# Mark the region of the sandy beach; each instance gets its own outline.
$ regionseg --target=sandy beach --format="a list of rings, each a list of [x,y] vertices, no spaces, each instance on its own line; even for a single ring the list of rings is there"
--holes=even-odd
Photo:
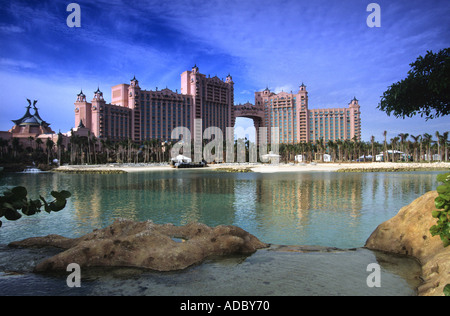
[[[211,164],[201,170],[218,170],[223,168],[230,169],[249,169],[254,172],[264,173],[287,172],[309,172],[313,171],[332,172],[341,172],[364,171],[368,172],[385,171],[403,171],[434,170],[446,170],[450,171],[450,162],[418,163],[411,163],[370,162],[366,163],[322,163],[272,164],[250,163],[233,163]],[[61,166],[53,170],[63,172],[72,172],[76,173],[91,172],[140,172],[147,171],[176,170],[185,170],[183,169],[175,169],[166,164],[109,164],[107,165],[71,165]]]

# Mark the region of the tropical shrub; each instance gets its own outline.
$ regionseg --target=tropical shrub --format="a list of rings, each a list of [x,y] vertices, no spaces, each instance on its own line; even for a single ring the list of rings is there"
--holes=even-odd
[[[432,216],[437,219],[437,223],[429,229],[432,236],[439,235],[445,247],[450,246],[450,173],[438,175],[437,180],[443,183],[437,187],[438,196],[435,200],[435,206],[437,210],[432,212]]]
[[[437,219],[437,224],[430,228],[430,232],[432,236],[439,235],[445,247],[450,246],[450,173],[438,175],[437,180],[443,183],[437,187],[438,196],[435,200],[435,206],[438,210],[432,211],[432,216]],[[444,288],[444,295],[450,296],[450,284],[447,284]]]

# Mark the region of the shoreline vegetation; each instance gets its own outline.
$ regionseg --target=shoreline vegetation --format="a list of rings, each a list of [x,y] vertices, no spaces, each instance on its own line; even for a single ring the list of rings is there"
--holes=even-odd
[[[309,172],[313,171],[330,172],[391,172],[414,171],[450,171],[450,162],[418,163],[406,163],[376,162],[364,163],[312,163],[286,164],[282,163],[278,164],[246,163],[232,163],[210,164],[205,168],[201,168],[201,170],[210,170],[228,172],[254,172],[263,173],[286,172]],[[94,165],[66,165],[53,169],[54,172],[71,173],[88,173],[109,174],[133,172],[156,171],[162,171],[166,170],[177,171],[168,164],[147,164],[140,163],[136,164],[116,164]]]

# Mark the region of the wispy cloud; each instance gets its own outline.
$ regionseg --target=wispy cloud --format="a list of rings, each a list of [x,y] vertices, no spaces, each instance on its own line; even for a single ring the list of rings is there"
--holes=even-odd
[[[7,58],[0,58],[0,66],[5,68],[24,69],[34,69],[38,68],[38,65],[32,62],[27,61],[23,61],[15,60]]]
[[[15,25],[11,25],[3,24],[1,25],[0,26],[0,32],[7,33],[21,33],[25,31],[22,27]]]

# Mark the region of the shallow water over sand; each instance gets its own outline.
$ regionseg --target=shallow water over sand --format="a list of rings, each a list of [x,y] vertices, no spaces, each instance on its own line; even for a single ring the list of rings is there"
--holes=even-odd
[[[0,247],[0,270],[5,271],[0,273],[0,295],[102,295],[197,296],[283,296],[340,295],[370,296],[375,295],[416,295],[415,290],[419,284],[420,265],[414,260],[361,249],[323,253],[319,252],[307,253],[276,251],[268,249],[260,250],[248,257],[242,256],[211,259],[182,271],[166,272],[159,272],[130,268],[94,268],[82,270],[81,288],[70,288],[65,281],[71,272],[56,274],[37,274],[31,273],[32,266],[44,256],[54,254],[55,250],[21,249],[9,249],[4,246]],[[381,267],[381,287],[368,287],[367,282],[370,273],[365,270],[369,263],[378,263]],[[4,260],[9,255],[9,260]]]

